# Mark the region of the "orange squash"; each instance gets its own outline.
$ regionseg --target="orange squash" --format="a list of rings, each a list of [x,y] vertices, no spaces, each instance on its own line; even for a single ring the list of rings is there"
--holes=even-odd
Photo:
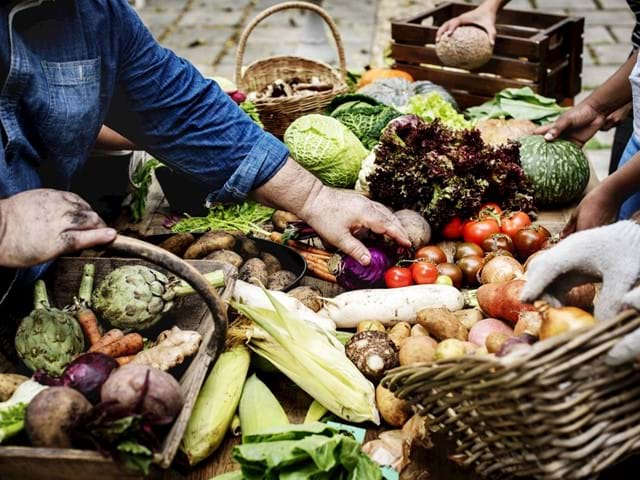
[[[403,71],[394,69],[379,68],[375,68],[366,71],[361,77],[358,83],[358,88],[362,87],[371,83],[376,80],[383,78],[391,78],[398,77],[403,78],[411,82],[415,81],[409,73]]]

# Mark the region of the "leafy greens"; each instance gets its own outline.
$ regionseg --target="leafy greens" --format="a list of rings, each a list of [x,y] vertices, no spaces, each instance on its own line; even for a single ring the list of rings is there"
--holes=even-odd
[[[466,110],[466,116],[473,121],[484,119],[499,118],[510,118],[530,120],[538,124],[542,124],[553,122],[566,108],[559,106],[554,99],[537,94],[529,87],[511,88],[505,89],[500,92],[491,100],[481,105],[475,107],[471,107]]]
[[[410,98],[408,103],[403,109],[404,113],[417,115],[427,121],[440,120],[446,127],[456,130],[467,129],[472,127],[471,123],[465,119],[463,115],[457,112],[455,108],[437,91],[433,91],[429,93],[416,95]]]
[[[206,232],[212,230],[223,230],[228,231],[235,230],[239,230],[246,234],[252,231],[259,230],[261,225],[270,219],[275,209],[267,207],[255,202],[249,201],[240,204],[227,206],[228,205],[216,205],[209,209],[209,214],[205,217],[192,217],[188,216],[180,220],[170,228],[175,233],[187,232],[196,233]]]

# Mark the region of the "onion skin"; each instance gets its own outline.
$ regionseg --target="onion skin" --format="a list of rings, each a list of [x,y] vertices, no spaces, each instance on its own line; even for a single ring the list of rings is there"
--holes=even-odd
[[[566,332],[588,327],[594,326],[596,322],[594,317],[587,312],[576,307],[569,307],[553,308],[543,301],[538,301],[534,303],[535,308],[539,311],[542,316],[542,324],[540,330],[540,341]]]
[[[524,269],[520,263],[514,258],[507,256],[497,256],[492,259],[484,266],[480,272],[480,282],[483,284],[505,282],[519,278],[524,275]]]

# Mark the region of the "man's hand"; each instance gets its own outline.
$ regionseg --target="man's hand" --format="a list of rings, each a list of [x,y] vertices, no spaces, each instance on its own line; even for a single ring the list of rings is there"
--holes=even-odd
[[[94,246],[111,242],[116,236],[115,230],[107,227],[102,220],[83,199],[73,193],[47,189],[38,189],[24,192],[0,201],[0,266],[16,268],[28,267],[46,262],[63,254]]]
[[[410,247],[410,242],[404,228],[396,217],[386,207],[352,191],[335,189],[323,186],[308,198],[300,215],[318,234],[325,241],[338,248],[364,265],[368,265],[370,261],[370,255],[367,248],[353,236],[358,230],[367,229],[378,234],[383,234],[388,236],[404,247]]]
[[[495,25],[496,21],[496,10],[488,4],[482,4],[476,8],[449,20],[440,26],[436,34],[436,42],[440,40],[443,36],[451,35],[459,27],[465,25],[477,25],[483,28],[488,34],[490,39],[491,45],[495,45],[496,31]]]
[[[544,136],[547,141],[552,141],[561,136],[581,147],[601,129],[605,122],[605,115],[599,111],[587,102],[583,102],[564,113],[552,124],[540,127],[533,132]]]
[[[621,205],[614,195],[609,193],[601,184],[585,196],[573,212],[569,221],[562,231],[561,236],[565,237],[575,232],[607,225],[616,221],[618,217],[618,213]]]

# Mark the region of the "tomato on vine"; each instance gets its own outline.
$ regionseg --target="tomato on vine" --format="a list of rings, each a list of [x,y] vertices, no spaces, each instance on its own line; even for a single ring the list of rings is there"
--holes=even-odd
[[[496,203],[494,202],[487,202],[481,206],[479,212],[488,211],[490,211],[497,215],[501,215],[503,212],[502,208]]]
[[[485,217],[474,220],[470,220],[463,225],[463,237],[464,241],[480,245],[488,237],[493,234],[501,232],[497,219]]]
[[[525,212],[519,211],[510,213],[502,217],[500,231],[505,234],[512,238],[521,230],[527,226],[531,225],[531,219]]]

